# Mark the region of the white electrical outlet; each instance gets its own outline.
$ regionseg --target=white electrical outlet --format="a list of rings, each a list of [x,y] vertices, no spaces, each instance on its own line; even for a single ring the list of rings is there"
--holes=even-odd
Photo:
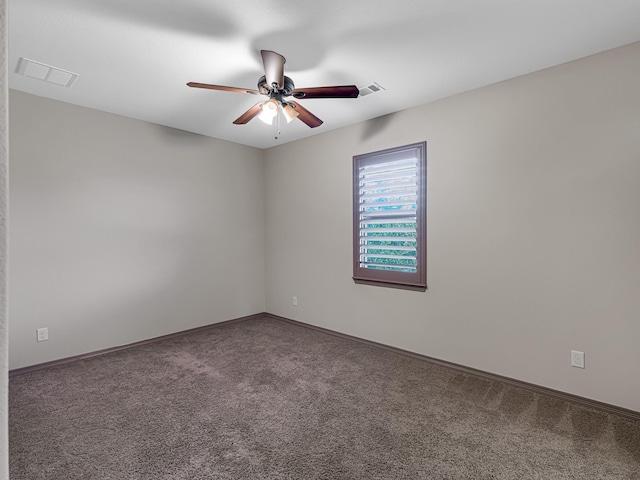
[[[38,328],[36,331],[36,338],[37,342],[47,341],[48,339],[48,328],[44,327],[45,328]]]
[[[571,366],[579,368],[585,368],[585,356],[584,352],[572,350],[571,353]]]
[[[295,296],[293,296],[292,299],[292,304],[293,306],[297,306],[298,304],[298,298]]]

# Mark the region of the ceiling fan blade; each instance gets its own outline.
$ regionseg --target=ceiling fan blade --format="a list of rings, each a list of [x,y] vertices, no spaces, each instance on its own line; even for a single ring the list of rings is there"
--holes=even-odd
[[[208,84],[192,82],[188,82],[187,86],[191,87],[208,89],[226,91],[232,92],[253,94],[255,95],[261,93],[256,90],[240,88]]]
[[[293,101],[287,103],[293,106],[295,110],[299,114],[297,118],[312,128],[322,125],[323,121],[317,117],[298,103]]]
[[[246,124],[256,116],[261,113],[262,107],[263,102],[259,102],[252,107],[235,120],[233,123],[239,125]]]
[[[270,87],[275,83],[278,87],[278,89],[282,89],[284,86],[284,66],[286,59],[281,55],[275,52],[267,50],[261,50],[261,54],[266,78],[267,82]]]
[[[317,98],[357,98],[359,94],[359,89],[354,85],[347,85],[345,86],[330,86],[322,87],[300,88],[294,89],[291,94],[293,96],[300,99]]]

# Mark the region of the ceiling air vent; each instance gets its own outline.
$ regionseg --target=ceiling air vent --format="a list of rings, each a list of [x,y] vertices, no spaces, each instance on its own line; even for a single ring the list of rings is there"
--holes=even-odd
[[[16,73],[24,76],[41,80],[57,85],[69,88],[79,75],[62,69],[21,57],[17,68]]]
[[[359,88],[359,95],[361,96],[365,96],[370,94],[379,92],[385,90],[384,88],[375,82],[373,82],[365,86]]]

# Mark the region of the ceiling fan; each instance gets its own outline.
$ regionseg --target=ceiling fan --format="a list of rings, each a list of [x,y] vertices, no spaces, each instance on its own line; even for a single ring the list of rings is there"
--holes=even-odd
[[[274,118],[282,111],[288,123],[297,118],[312,128],[319,126],[324,122],[294,100],[289,100],[288,96],[297,99],[328,98],[357,98],[360,90],[354,85],[314,87],[308,88],[296,88],[291,78],[284,75],[284,66],[286,59],[281,55],[273,51],[261,50],[261,54],[265,74],[258,81],[258,90],[191,82],[186,84],[191,87],[242,93],[255,95],[260,94],[268,96],[268,100],[259,102],[252,107],[235,120],[234,124],[245,124],[257,116],[266,123],[272,124]]]

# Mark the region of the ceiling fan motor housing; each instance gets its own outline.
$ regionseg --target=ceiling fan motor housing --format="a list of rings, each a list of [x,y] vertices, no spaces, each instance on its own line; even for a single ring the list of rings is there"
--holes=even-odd
[[[258,89],[262,94],[270,96],[272,98],[277,98],[278,94],[281,97],[290,96],[295,87],[294,83],[290,77],[284,76],[284,85],[282,89],[275,88],[268,84],[266,80],[266,76],[261,76],[258,82]]]

